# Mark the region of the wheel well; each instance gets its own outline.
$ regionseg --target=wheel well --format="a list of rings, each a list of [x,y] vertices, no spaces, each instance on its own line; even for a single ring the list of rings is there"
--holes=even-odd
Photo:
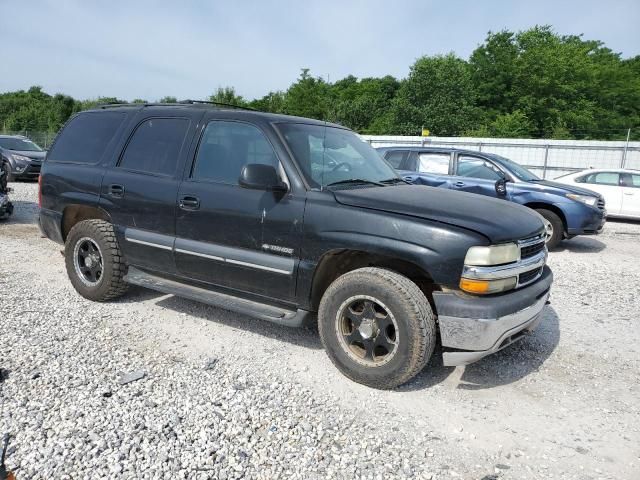
[[[523,206],[525,206],[535,210],[538,209],[545,209],[553,212],[559,216],[563,223],[563,227],[566,233],[567,229],[567,222],[564,214],[561,209],[553,205],[544,203],[539,203],[531,202],[533,203],[528,203]]]
[[[69,205],[64,210],[62,220],[62,236],[63,242],[66,238],[71,229],[78,223],[85,220],[96,219],[101,219],[106,221],[110,221],[109,215],[103,209],[91,206],[81,205]]]
[[[384,268],[402,274],[414,282],[423,292],[433,307],[432,292],[438,289],[429,274],[413,263],[382,255],[362,251],[344,250],[327,252],[320,260],[315,270],[311,292],[311,305],[314,311],[318,309],[322,296],[331,283],[340,276],[348,272],[359,268],[370,267]]]

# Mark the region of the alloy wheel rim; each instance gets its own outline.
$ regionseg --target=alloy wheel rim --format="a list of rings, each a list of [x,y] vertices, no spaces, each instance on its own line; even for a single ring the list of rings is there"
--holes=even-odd
[[[373,297],[360,295],[348,298],[341,304],[336,316],[335,329],[341,347],[350,358],[359,364],[370,367],[379,367],[386,364],[394,358],[398,350],[399,336],[398,325],[392,313],[384,303]]]
[[[92,239],[88,237],[84,237],[77,241],[74,250],[74,265],[77,276],[86,286],[95,286],[100,283],[103,275],[103,259],[101,250],[97,243]]]
[[[545,222],[546,242],[549,242],[553,236],[554,232],[554,230],[553,225],[549,221],[545,219],[544,224]]]

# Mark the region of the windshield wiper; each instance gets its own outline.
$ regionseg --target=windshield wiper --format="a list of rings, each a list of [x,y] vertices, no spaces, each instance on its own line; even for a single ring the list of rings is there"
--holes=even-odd
[[[334,182],[327,184],[327,187],[332,186],[334,186],[344,184],[369,184],[379,186],[385,186],[384,184],[379,182],[365,179],[355,178],[351,178],[353,179],[347,179]]]
[[[384,179],[386,180],[382,180],[379,182],[386,184],[396,184],[401,182],[407,184],[412,184],[409,181],[400,177],[393,177],[395,178]]]

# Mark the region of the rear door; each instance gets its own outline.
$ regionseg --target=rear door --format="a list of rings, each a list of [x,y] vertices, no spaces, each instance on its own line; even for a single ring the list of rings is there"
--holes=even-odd
[[[247,164],[260,163],[274,166],[286,182],[285,175],[272,143],[277,140],[274,132],[267,132],[253,123],[217,118],[215,114],[210,114],[204,123],[193,163],[179,189],[175,252],[178,273],[183,276],[217,286],[285,301],[293,300],[295,292],[295,274],[298,260],[305,198],[303,194],[289,192],[285,194],[242,188],[238,182],[242,168]]]
[[[620,186],[620,174],[617,172],[595,172],[579,179],[579,183],[583,184],[585,188],[592,190],[603,195],[606,205],[606,209],[609,214],[621,214],[623,198],[623,190]]]
[[[621,183],[623,196],[622,199],[621,214],[629,216],[640,217],[640,174],[621,173]]]
[[[494,197],[498,196],[495,186],[497,181],[503,178],[500,169],[492,162],[482,157],[468,154],[458,154],[455,165],[455,175],[451,177],[450,183],[451,189],[484,195]]]
[[[135,125],[114,165],[106,173],[102,183],[100,203],[109,213],[115,225],[120,245],[129,264],[156,272],[175,273],[175,266],[172,249],[175,237],[175,217],[177,190],[190,140],[195,130],[198,118],[202,116],[202,111],[188,111],[156,113],[150,108],[144,108],[135,120]]]

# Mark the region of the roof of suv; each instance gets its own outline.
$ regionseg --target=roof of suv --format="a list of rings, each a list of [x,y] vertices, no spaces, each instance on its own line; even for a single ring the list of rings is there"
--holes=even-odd
[[[301,123],[347,129],[347,127],[337,124],[309,118],[264,112],[248,108],[210,102],[185,101],[175,103],[113,104],[100,106],[84,112],[96,112],[108,110],[128,110],[134,108],[141,110],[145,108],[160,109],[201,109],[232,113],[234,118],[259,118],[268,122],[289,123]]]

